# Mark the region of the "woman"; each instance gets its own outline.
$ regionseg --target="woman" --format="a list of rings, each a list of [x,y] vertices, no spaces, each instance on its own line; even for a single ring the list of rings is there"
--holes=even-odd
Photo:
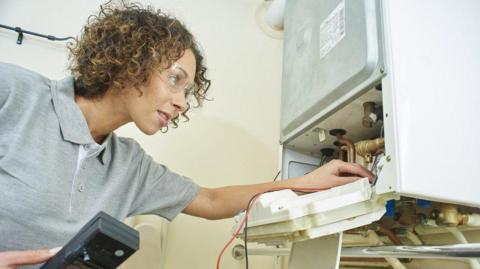
[[[274,188],[327,188],[352,182],[362,177],[372,178],[372,174],[358,165],[333,161],[302,177],[286,180],[261,184],[215,188],[204,188],[154,162],[133,139],[117,137],[112,131],[132,121],[145,134],[152,135],[160,130],[167,131],[169,126],[176,127],[180,117],[188,118],[186,114],[192,105],[202,105],[210,85],[202,56],[192,35],[179,21],[158,11],[136,5],[126,5],[120,8],[103,7],[98,16],[91,17],[83,30],[81,39],[71,47],[71,76],[59,81],[52,81],[31,71],[9,64],[0,64],[0,185],[0,252],[0,269],[44,262],[56,251],[41,250],[31,251],[27,249],[41,249],[64,245],[95,213],[102,210],[121,220],[128,216],[151,213],[171,220],[181,212],[208,219],[230,218],[246,207],[251,196]]]

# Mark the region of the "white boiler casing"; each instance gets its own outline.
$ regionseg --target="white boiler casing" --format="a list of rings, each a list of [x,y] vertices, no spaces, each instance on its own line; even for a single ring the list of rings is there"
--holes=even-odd
[[[478,191],[480,184],[480,139],[476,137],[480,130],[480,21],[480,2],[475,0],[455,1],[404,1],[307,0],[303,1],[287,1],[285,20],[285,47],[282,98],[282,143],[284,148],[283,177],[299,176],[287,173],[289,166],[297,167],[302,162],[297,155],[302,155],[316,161],[303,162],[303,169],[305,164],[318,165],[320,148],[333,147],[334,137],[328,135],[328,131],[335,128],[347,129],[347,137],[355,141],[377,137],[381,132],[385,137],[385,152],[389,161],[382,162],[383,170],[377,184],[377,193],[394,192],[405,196],[480,207],[480,197]],[[381,123],[367,130],[361,124],[362,102],[372,101],[383,106],[384,131],[380,132]],[[318,140],[318,129],[327,131],[327,139],[323,142]],[[382,84],[382,92],[373,88]]]

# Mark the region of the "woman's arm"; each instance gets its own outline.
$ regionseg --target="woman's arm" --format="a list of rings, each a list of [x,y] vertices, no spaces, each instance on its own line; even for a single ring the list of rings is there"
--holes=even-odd
[[[255,194],[265,192],[275,188],[294,188],[299,189],[304,188],[327,189],[337,186],[347,184],[362,178],[367,177],[372,180],[374,175],[360,165],[334,160],[304,176],[297,178],[253,185],[232,186],[217,188],[202,188],[199,194],[194,200],[183,212],[187,214],[208,219],[220,219],[232,217],[239,213],[242,210],[246,208],[249,201]]]

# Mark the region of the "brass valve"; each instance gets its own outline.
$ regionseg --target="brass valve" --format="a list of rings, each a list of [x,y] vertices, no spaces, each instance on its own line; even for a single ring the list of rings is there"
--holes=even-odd
[[[443,204],[440,208],[440,214],[439,212],[437,221],[442,224],[444,224],[450,226],[457,226],[466,223],[468,219],[468,215],[465,215],[459,212],[457,207],[452,205],[447,204]]]
[[[364,158],[365,162],[367,163],[371,163],[372,161],[372,156],[373,156],[380,150],[384,147],[385,141],[384,143],[384,138],[376,138],[378,139],[360,141],[356,143],[355,144],[356,153]]]

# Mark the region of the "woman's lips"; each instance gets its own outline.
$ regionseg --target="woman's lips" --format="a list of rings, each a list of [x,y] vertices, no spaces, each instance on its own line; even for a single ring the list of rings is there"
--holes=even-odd
[[[170,118],[169,114],[166,113],[158,110],[157,113],[159,117],[162,128],[163,127],[167,126],[170,119]]]

